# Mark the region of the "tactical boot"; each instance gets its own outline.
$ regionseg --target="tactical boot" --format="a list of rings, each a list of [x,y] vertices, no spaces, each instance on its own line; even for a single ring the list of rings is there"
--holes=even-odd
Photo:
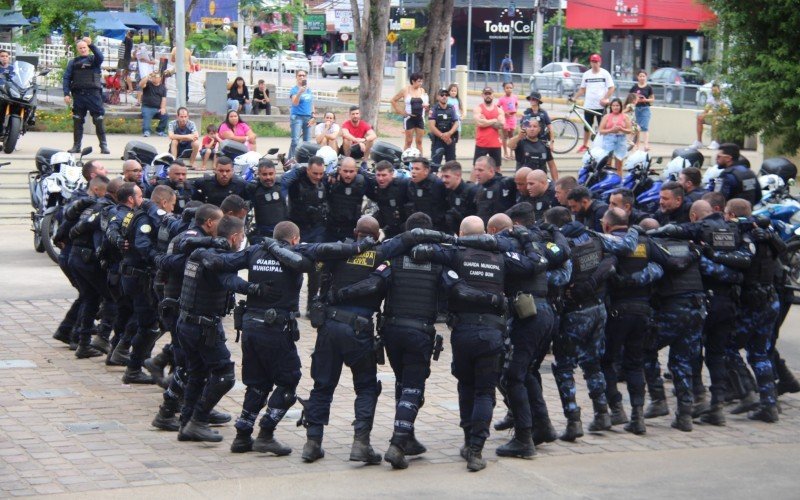
[[[642,435],[646,433],[646,429],[643,410],[643,405],[639,405],[637,406],[633,406],[631,416],[630,422],[623,427],[625,431],[638,435]]]
[[[774,423],[779,421],[779,416],[778,411],[776,405],[760,405],[758,408],[748,413],[748,419],[753,420],[757,420],[762,421],[768,423]]]
[[[311,463],[325,456],[325,452],[321,446],[321,440],[317,440],[309,438],[305,444],[303,450],[301,458],[304,462]]]
[[[507,443],[497,448],[496,451],[497,456],[504,457],[513,457],[527,459],[532,459],[536,454],[534,443],[532,439],[531,429],[516,429],[514,437]]]
[[[214,409],[212,409],[209,414],[209,425],[221,425],[230,422],[232,419],[231,415],[226,413],[220,412]]]
[[[543,443],[547,443],[552,442],[558,439],[558,435],[549,418],[536,420],[535,418],[532,433],[532,437],[534,445],[539,445]]]
[[[745,397],[729,412],[732,414],[741,414],[758,408],[759,400],[753,391],[749,391]]]
[[[584,434],[580,414],[580,408],[567,414],[567,425],[564,433],[558,438],[563,441],[573,442],[578,438],[583,437]]]
[[[460,455],[464,460],[468,460],[468,454],[470,439],[471,431],[471,427],[463,427],[464,437],[464,443],[460,450]]]
[[[171,401],[166,401],[160,406],[159,411],[151,423],[153,427],[166,431],[174,432],[179,430],[180,424],[176,414],[178,407],[178,400],[169,400]]]
[[[427,451],[427,448],[421,443],[417,440],[414,434],[412,434],[404,445],[403,448],[406,456],[415,456],[423,454]]]
[[[177,436],[177,440],[183,442],[192,440],[191,437],[183,433],[186,427],[186,424],[182,423],[181,422],[178,432]]]
[[[130,343],[125,341],[120,341],[112,353],[108,361],[113,364],[123,366],[127,366],[130,358]]]
[[[200,422],[192,418],[184,427],[182,431],[183,437],[188,437],[191,441],[214,442],[220,442],[223,440],[223,436],[211,429],[208,423],[204,422]]]
[[[608,405],[603,403],[599,403],[593,399],[594,420],[590,424],[588,428],[590,432],[598,432],[608,430],[610,430],[612,426],[611,419],[608,412]]]
[[[289,455],[292,451],[291,447],[286,446],[273,438],[273,431],[262,427],[252,447],[253,451],[261,453],[272,453],[278,456],[284,456]]]
[[[781,359],[776,363],[775,370],[779,380],[777,384],[776,383],[777,394],[780,395],[787,393],[795,393],[800,392],[800,384],[792,372],[786,365],[785,360]]]
[[[164,370],[168,364],[169,361],[167,355],[162,351],[156,355],[145,360],[143,364],[145,368],[149,371],[152,377],[158,385],[163,387],[164,374]]]
[[[653,392],[651,392],[651,401],[644,413],[644,418],[648,419],[669,415],[669,408],[663,391],[661,391],[660,395],[657,395]]]
[[[357,433],[354,438],[349,459],[350,461],[363,462],[372,465],[379,464],[382,460],[382,456],[374,451],[370,444],[370,438],[369,431]]]
[[[720,426],[726,426],[726,421],[723,409],[723,405],[720,403],[716,403],[718,404],[711,405],[708,410],[704,412],[700,415],[699,419],[702,423],[711,425]]]
[[[92,119],[95,126],[96,132],[99,142],[100,150],[102,154],[110,154],[108,147],[105,128],[104,124],[104,120],[102,116]]]
[[[609,408],[611,412],[611,422],[612,426],[624,424],[629,422],[622,400],[617,401],[619,402],[611,403],[609,404]]]
[[[122,378],[123,384],[155,384],[154,380],[150,376],[143,373],[141,369],[134,370],[127,368]]]
[[[93,337],[90,343],[91,347],[102,352],[102,354],[108,354],[110,350],[110,343],[108,339],[98,335]]]
[[[70,332],[69,349],[72,351],[76,351],[79,346],[79,336],[76,330],[74,329]]]
[[[251,436],[252,434],[252,428],[247,430],[237,430],[237,434],[231,445],[230,451],[233,453],[244,453],[248,452],[253,451],[253,447],[254,441]]]
[[[70,153],[80,153],[81,149],[82,138],[84,129],[84,117],[79,118],[73,117],[73,147],[67,151]]]
[[[384,460],[392,465],[392,468],[397,469],[407,469],[409,464],[404,452],[399,446],[391,443],[384,456]]]
[[[57,340],[66,344],[70,344],[70,328],[63,328],[59,327],[55,333],[54,333],[52,338]]]
[[[482,446],[471,444],[469,448],[467,448],[467,469],[472,472],[476,472],[485,469],[487,463],[482,457]]]
[[[501,431],[510,429],[514,427],[514,418],[513,414],[509,409],[503,419],[499,421],[494,424],[494,429],[497,431]]]
[[[104,353],[87,344],[88,345],[81,345],[76,349],[75,354],[76,358],[80,359],[84,359],[103,356]]]
[[[710,410],[711,406],[708,401],[706,396],[706,392],[703,387],[702,390],[698,390],[694,392],[694,400],[692,414],[692,418],[697,418]]]
[[[686,432],[691,432],[693,427],[692,420],[692,403],[679,403],[675,419],[671,422],[671,427]]]

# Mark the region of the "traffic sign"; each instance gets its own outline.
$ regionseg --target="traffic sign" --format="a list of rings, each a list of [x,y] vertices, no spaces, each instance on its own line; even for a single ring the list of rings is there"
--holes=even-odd
[[[394,32],[389,32],[387,35],[387,40],[390,44],[394,44],[397,40],[398,39],[398,35]]]
[[[349,36],[347,33],[343,33],[340,35],[340,39],[345,42],[349,40]]]

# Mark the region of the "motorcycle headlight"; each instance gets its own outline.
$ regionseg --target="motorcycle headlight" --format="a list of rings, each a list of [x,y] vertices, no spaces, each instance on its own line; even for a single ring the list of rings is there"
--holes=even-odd
[[[21,97],[21,95],[18,89],[13,87],[9,87],[9,92],[12,98],[17,98],[17,99]]]
[[[34,96],[34,88],[30,87],[32,88],[27,89],[24,94],[23,97],[24,100],[31,100]]]

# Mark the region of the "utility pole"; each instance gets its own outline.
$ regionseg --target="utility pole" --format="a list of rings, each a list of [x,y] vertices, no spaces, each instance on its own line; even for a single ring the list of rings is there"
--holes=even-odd
[[[305,4],[304,0],[299,0],[299,4],[303,10],[303,13],[299,16],[298,20],[297,43],[297,51],[305,53],[304,46],[304,24]]]
[[[452,82],[451,64],[452,64],[451,58],[452,56],[452,26],[450,26],[449,30],[448,28],[447,47],[445,53],[446,80],[448,84]],[[444,85],[440,85],[440,87]]]
[[[175,2],[175,64],[176,90],[177,94],[176,103],[176,108],[186,106],[188,98],[186,94],[186,81],[187,75],[185,70],[186,66],[191,61],[185,61],[185,1],[179,0]]]
[[[554,44],[555,50],[555,54],[554,61],[560,61],[561,57],[560,55],[560,51],[562,36],[562,29],[561,20],[562,12],[560,6],[557,11],[557,21],[556,26],[557,39]]]
[[[237,77],[243,77],[243,65],[244,37],[244,21],[240,3],[237,1],[237,50],[238,56],[236,68]],[[180,0],[176,2],[180,4]]]
[[[471,69],[470,62],[471,64],[472,40],[472,0],[469,0],[468,7],[468,15],[467,38],[467,46],[466,61],[467,71],[469,72]]]
[[[536,0],[536,19],[534,43],[534,66],[533,71],[537,72],[541,69],[543,56],[542,54],[543,48],[543,15],[541,3],[541,0]]]

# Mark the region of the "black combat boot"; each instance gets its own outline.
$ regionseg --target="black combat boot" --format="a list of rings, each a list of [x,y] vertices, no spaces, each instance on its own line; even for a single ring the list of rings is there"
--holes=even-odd
[[[130,368],[127,368],[122,378],[123,384],[156,384],[152,377],[143,373],[141,369],[134,370]]]
[[[746,413],[752,410],[757,410],[759,403],[759,399],[751,389],[747,393],[740,401],[730,412],[732,414],[741,414]]]
[[[212,409],[209,414],[209,425],[221,425],[230,422],[232,419],[231,415],[226,413],[220,412],[215,409]]]
[[[103,356],[103,353],[97,349],[91,346],[88,341],[84,341],[78,347],[75,352],[76,358],[81,359],[86,359],[90,358]]]
[[[779,415],[778,410],[776,405],[768,405],[762,404],[756,409],[750,412],[747,417],[751,420],[755,420],[762,421],[768,423],[775,423],[779,421]]]
[[[464,433],[464,445],[460,449],[460,455],[464,460],[468,460],[468,454],[469,446],[471,435],[471,427],[464,427],[462,429]]]
[[[403,447],[405,455],[410,456],[415,456],[423,454],[427,452],[427,448],[421,443],[417,440],[414,433],[412,433],[406,442]]]
[[[291,454],[292,450],[291,448],[282,444],[273,437],[273,431],[264,427],[261,427],[258,435],[253,445],[253,451],[261,453],[272,453],[278,456],[285,456]]]
[[[532,432],[532,437],[534,445],[539,445],[543,443],[547,443],[552,442],[558,439],[558,435],[551,422],[548,416],[544,418],[534,419],[534,422]]]
[[[192,418],[183,428],[180,432],[184,437],[188,437],[191,441],[214,442],[220,442],[223,440],[223,436],[211,429],[207,422],[200,422]]]
[[[779,380],[777,384],[776,383],[777,394],[780,395],[787,393],[795,393],[800,392],[800,383],[788,367],[787,367],[784,359],[779,359],[775,367],[775,371]]]
[[[612,426],[624,424],[630,422],[624,408],[621,398],[619,401],[609,404],[609,408],[611,413],[611,422]]]
[[[102,154],[110,154],[110,151],[108,147],[105,128],[104,124],[104,120],[102,116],[92,119],[95,126],[96,132],[97,138],[98,136],[100,150]]]
[[[76,328],[73,328],[73,329],[70,334],[69,349],[72,351],[76,351],[79,346],[79,335]]]
[[[103,337],[102,335],[98,335],[93,337],[90,343],[91,347],[98,350],[102,352],[103,355],[107,355],[110,350],[110,343],[107,337]]]
[[[501,431],[510,429],[514,427],[514,417],[512,412],[509,409],[503,419],[499,421],[494,424],[494,429],[497,431]]]
[[[73,147],[67,151],[70,153],[80,153],[82,140],[84,129],[84,117],[79,118],[73,117]]]
[[[130,340],[120,340],[108,360],[110,364],[121,366],[127,366],[130,358]]]
[[[163,350],[152,357],[145,360],[143,364],[157,384],[163,387],[164,375],[164,369],[169,365],[169,357]]]
[[[693,427],[692,420],[692,411],[693,405],[690,403],[679,402],[677,412],[675,418],[671,423],[671,427],[686,432],[691,432]]]
[[[305,443],[301,457],[304,462],[309,463],[315,462],[317,460],[324,457],[325,453],[321,445],[321,439],[316,439],[308,438],[306,443]]]
[[[180,424],[176,414],[179,410],[179,399],[165,399],[160,407],[158,412],[151,424],[154,427],[162,430],[174,432],[179,430]]]
[[[708,410],[704,412],[700,415],[699,419],[702,423],[711,425],[720,426],[726,426],[726,421],[723,409],[723,405],[720,403],[716,403],[709,406]]]
[[[644,418],[643,405],[639,405],[632,407],[631,417],[630,422],[623,427],[625,431],[638,435],[642,435],[646,433],[646,428]]]
[[[231,445],[230,451],[233,453],[244,453],[253,451],[254,440],[251,438],[253,429],[251,428],[246,430],[237,429],[237,434]]]
[[[408,434],[395,432],[391,438],[389,447],[384,455],[384,460],[391,464],[392,468],[397,469],[407,469],[409,464],[405,452],[407,444],[411,436]]]
[[[578,438],[583,437],[584,434],[582,425],[580,408],[566,414],[567,420],[567,425],[564,433],[558,438],[563,441],[573,442]]]
[[[527,459],[532,459],[536,454],[535,446],[532,437],[531,429],[515,429],[515,435],[509,442],[497,448],[496,451],[497,456],[504,457],[513,457]]]
[[[692,414],[692,418],[697,418],[704,413],[710,410],[710,405],[707,398],[707,394],[705,390],[705,387],[701,385],[694,388],[694,400]]]
[[[349,459],[350,461],[363,462],[372,465],[379,464],[382,460],[382,456],[374,451],[370,443],[370,431],[363,431],[355,434]]]
[[[588,428],[590,432],[597,432],[610,430],[612,426],[611,419],[608,412],[608,405],[604,403],[600,403],[595,400],[593,400],[594,419],[590,424]]]
[[[469,447],[467,449],[467,469],[472,472],[476,472],[485,469],[487,464],[486,460],[482,458],[483,442],[479,443],[474,440],[472,440]]]
[[[61,327],[61,325],[53,335],[52,338],[69,345],[71,336],[70,332],[72,327]]]
[[[651,389],[650,392],[651,401],[644,413],[644,418],[648,419],[669,415],[669,409],[663,387],[655,389]]]

